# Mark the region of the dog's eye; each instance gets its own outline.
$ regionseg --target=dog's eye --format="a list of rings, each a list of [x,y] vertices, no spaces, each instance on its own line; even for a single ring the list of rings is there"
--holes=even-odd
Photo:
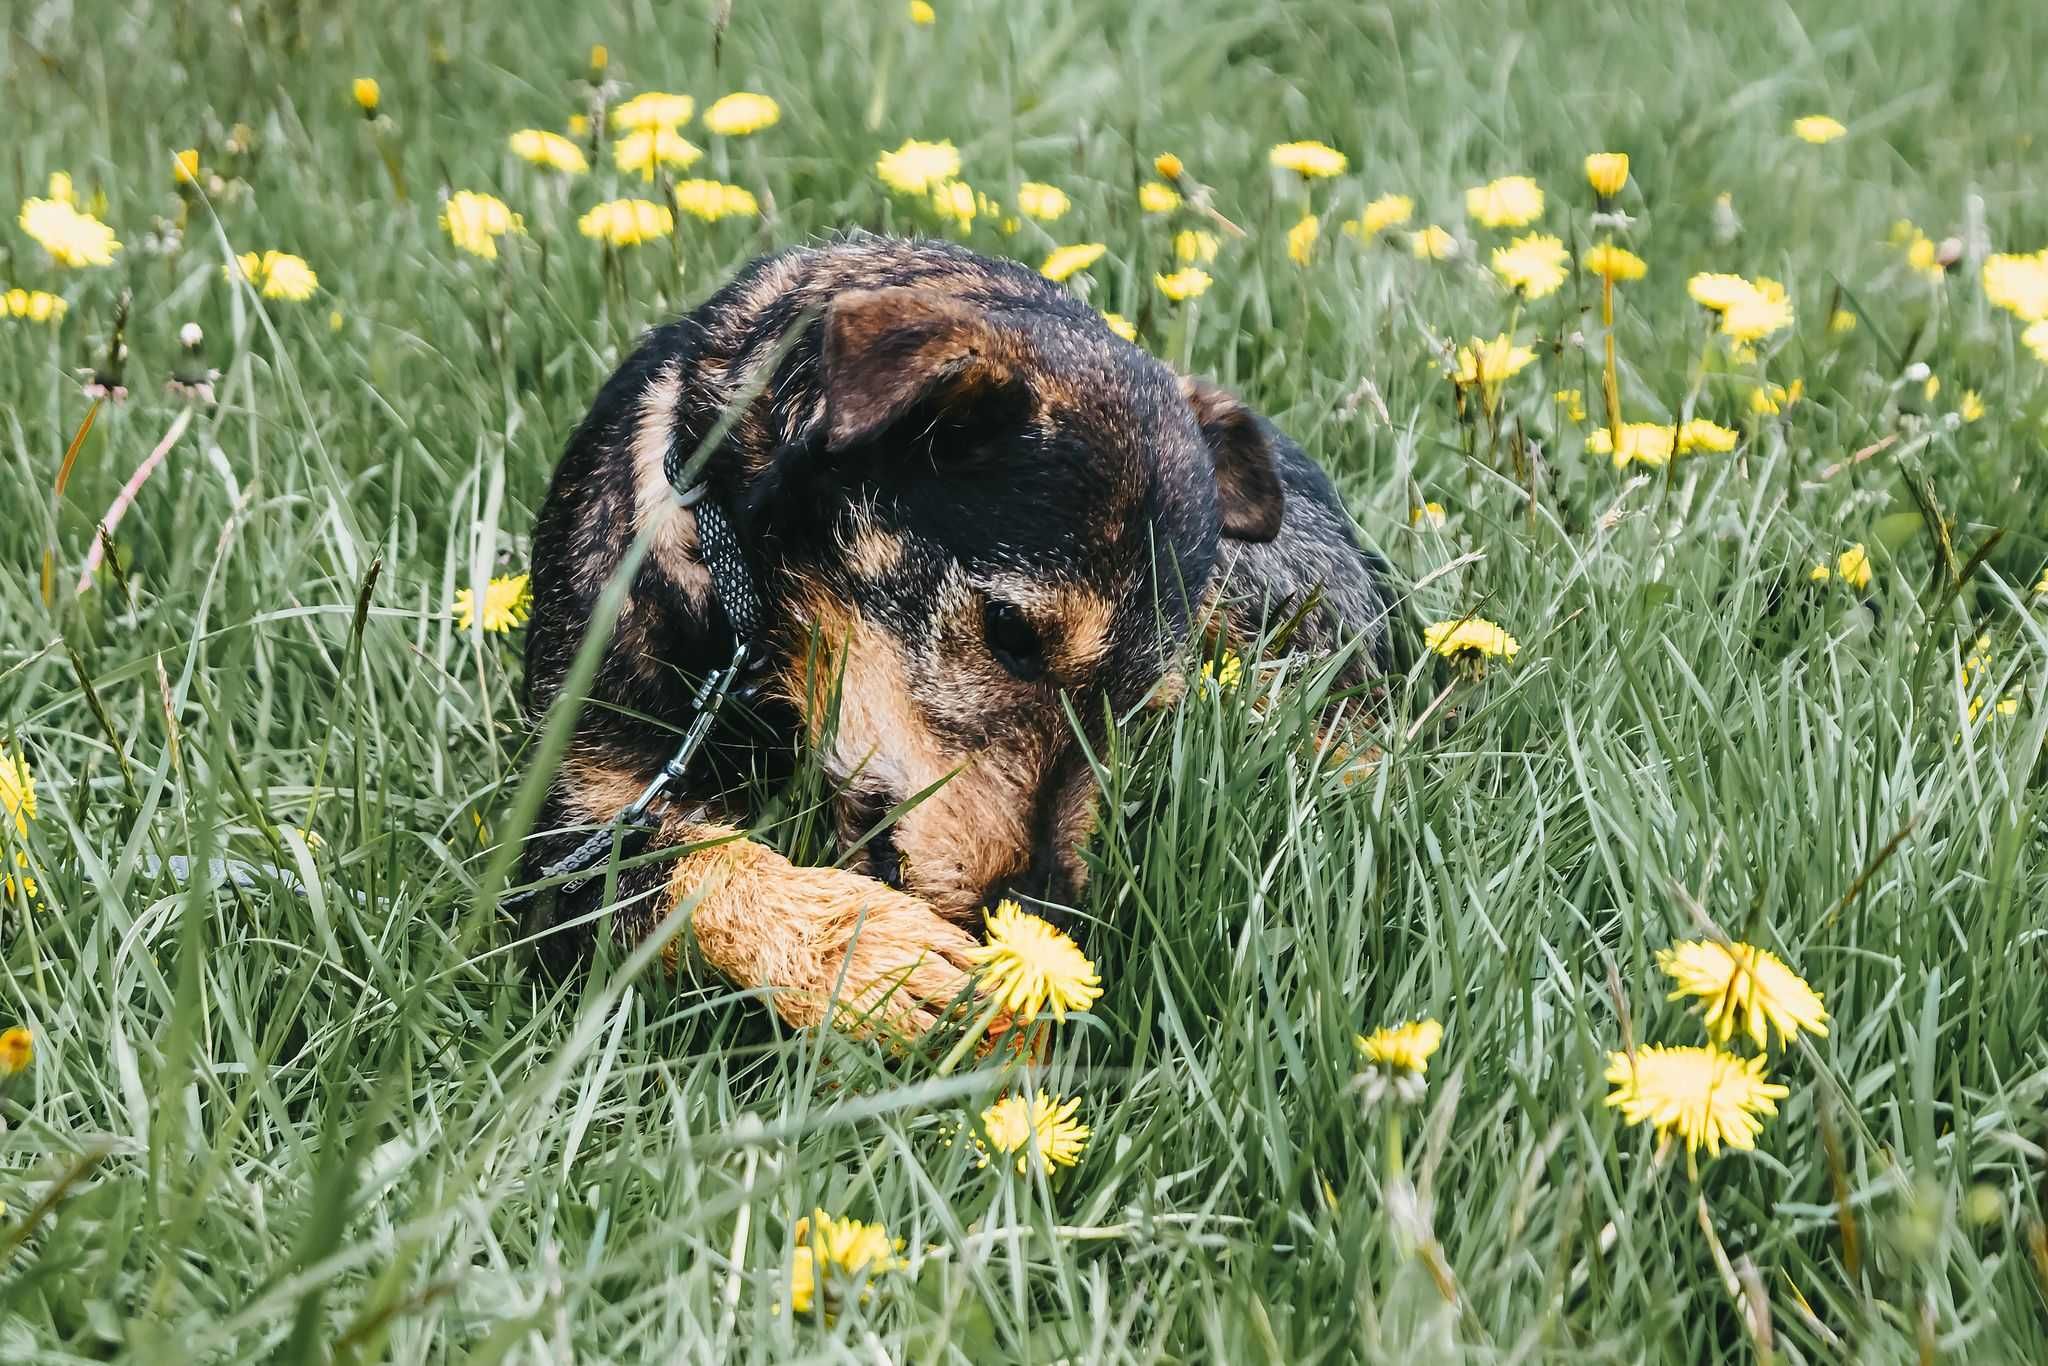
[[[1042,676],[1046,669],[1043,642],[1036,629],[1014,605],[994,600],[985,602],[983,616],[985,639],[991,655],[1010,673],[1021,680],[1032,681]]]

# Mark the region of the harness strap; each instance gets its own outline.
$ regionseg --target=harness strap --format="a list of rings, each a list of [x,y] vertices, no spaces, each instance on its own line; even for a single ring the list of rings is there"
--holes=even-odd
[[[700,475],[689,487],[677,487],[679,447],[672,447],[665,461],[665,471],[681,505],[693,510],[700,548],[716,600],[724,610],[735,639],[731,662],[704,677],[691,701],[692,721],[678,748],[632,803],[561,859],[544,867],[536,886],[504,898],[503,905],[516,905],[537,896],[558,878],[570,878],[559,885],[562,895],[572,894],[590,880],[586,874],[606,857],[623,830],[629,834],[644,833],[646,812],[672,786],[682,781],[693,758],[707,736],[719,709],[749,665],[755,638],[761,624],[761,602],[750,567],[731,522],[717,501],[708,497],[708,482]]]

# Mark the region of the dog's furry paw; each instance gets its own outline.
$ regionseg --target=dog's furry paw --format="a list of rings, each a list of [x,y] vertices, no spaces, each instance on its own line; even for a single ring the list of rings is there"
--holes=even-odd
[[[777,1006],[793,1024],[817,1024],[830,1003],[841,1026],[866,1030],[879,1021],[906,1034],[921,1034],[935,1024],[947,1006],[968,992],[976,939],[917,899],[870,878],[840,870],[820,869],[819,874],[817,934],[808,946],[815,951],[812,990]]]
[[[967,991],[976,939],[918,899],[853,871],[793,865],[772,849],[750,841],[736,840],[708,846],[678,863],[672,875],[673,900],[697,899],[691,919],[697,945],[711,964],[742,987],[766,990],[777,1012],[793,1026],[814,1026],[828,1018],[863,1032],[881,1025],[909,1035],[929,1030],[948,1005]]]

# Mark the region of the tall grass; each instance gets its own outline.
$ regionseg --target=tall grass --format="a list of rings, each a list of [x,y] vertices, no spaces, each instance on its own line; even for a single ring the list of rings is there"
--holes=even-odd
[[[0,1020],[36,1030],[35,1064],[0,1088],[0,1360],[339,1360],[2040,1361],[2048,1352],[2043,813],[2043,372],[1974,280],[1980,253],[2048,244],[2038,160],[2048,13],[2024,1],[1637,7],[1562,3],[943,3],[927,29],[896,6],[737,5],[715,41],[710,6],[210,6],[88,1],[10,11],[0,101],[12,133],[0,180],[16,201],[67,169],[127,244],[112,269],[60,274],[10,222],[0,234],[0,284],[61,289],[72,307],[59,330],[0,319],[0,742],[34,766],[40,811],[21,839],[37,879],[0,912]],[[1108,242],[1089,301],[1133,318],[1150,346],[1240,389],[1321,456],[1403,581],[1406,646],[1370,771],[1348,784],[1314,761],[1314,664],[1269,662],[1101,754],[1108,816],[1081,919],[1108,994],[1061,1030],[1027,1084],[1083,1097],[1089,1152],[1055,1177],[983,1165],[960,1129],[1020,1079],[997,1057],[951,1072],[830,1032],[791,1035],[724,983],[609,953],[568,983],[542,976],[482,893],[523,763],[516,642],[453,627],[454,591],[524,567],[530,519],[565,435],[639,329],[683,310],[754,252],[841,226],[936,232],[935,218],[875,182],[873,158],[908,136],[954,138],[978,187],[1051,180],[1076,204],[1059,225],[976,223],[970,242],[1034,262],[1056,241]],[[1622,293],[1620,390],[1631,418],[1699,412],[1743,429],[1742,448],[1635,479],[1590,456],[1551,392],[1600,393],[1597,295],[1580,276],[1518,319],[1539,360],[1509,391],[1521,441],[1494,449],[1455,415],[1443,349],[1508,323],[1460,193],[1495,174],[1533,173],[1552,195],[1545,228],[1586,240],[1583,154],[1630,151],[1632,238],[1652,273]],[[1609,1050],[1698,1037],[1652,957],[1709,926],[1778,951],[1826,995],[1832,1031],[1772,1062],[1792,1090],[1755,1151],[1703,1163],[1698,1183],[1601,1103]],[[574,222],[599,197],[644,191],[602,162],[566,189],[503,150],[513,128],[563,126],[595,41],[626,89],[771,92],[784,121],[703,163],[762,196],[760,223],[695,224],[608,267]],[[817,1207],[885,1222],[912,1264],[828,1322],[786,1306],[792,1225]],[[1211,292],[1178,316],[1151,284],[1172,248],[1132,191],[1172,149],[1251,237],[1225,248]],[[1360,1108],[1354,1033],[1423,1014],[1447,1026],[1399,1182],[1386,1178],[1387,1112]],[[102,510],[180,410],[161,389],[184,321],[201,323],[218,393],[144,490],[93,589],[69,593]],[[1800,321],[1756,368],[1712,364],[1685,277],[1710,268],[1784,279]],[[1385,190],[1467,236],[1481,263],[1428,264],[1336,228]],[[126,400],[101,411],[61,504],[48,493],[123,289],[133,291]],[[1414,648],[1420,623],[1477,610],[1520,638],[1518,659],[1463,683]],[[434,220],[441,188],[497,192],[526,219],[495,264],[457,254]],[[228,284],[229,254],[272,247],[306,256],[322,292],[297,306]],[[1298,136],[1344,148],[1351,172],[1311,192],[1266,170],[1266,147]],[[1895,218],[1965,239],[1965,263],[1933,286],[1886,239]],[[1971,719],[1957,667],[1980,631],[2017,713]],[[194,144],[224,179],[193,199],[177,246],[170,153]],[[1868,543],[1878,573],[1867,594],[1808,581],[1849,542]],[[275,866],[248,887],[166,876],[176,857]],[[765,836],[822,855],[803,783]],[[1281,239],[1309,205],[1326,220],[1314,263],[1290,264]],[[1757,373],[1807,390],[1779,420],[1747,411]],[[1842,143],[1809,148],[1786,127],[1819,110],[1851,126]],[[372,126],[348,98],[354,75],[380,78],[387,123]],[[1699,1217],[1700,1198],[1744,1292],[1731,1295]],[[1982,421],[1949,421],[1965,388],[1984,395]],[[54,542],[58,591],[46,606],[37,567]]]

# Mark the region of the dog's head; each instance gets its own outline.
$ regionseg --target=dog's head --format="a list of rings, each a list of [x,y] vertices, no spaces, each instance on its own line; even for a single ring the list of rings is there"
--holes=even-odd
[[[816,439],[776,457],[767,522],[783,569],[784,684],[840,793],[841,833],[863,835],[901,802],[922,798],[863,853],[867,870],[956,916],[1012,894],[1058,902],[1073,898],[1086,873],[1078,851],[1093,827],[1095,787],[1082,738],[1102,739],[1110,719],[1174,698],[1179,656],[1226,537],[1267,540],[1279,532],[1283,495],[1267,441],[1253,416],[1222,391],[1181,380],[1070,299],[966,297],[919,287],[842,292],[825,307],[816,359],[822,406]]]

